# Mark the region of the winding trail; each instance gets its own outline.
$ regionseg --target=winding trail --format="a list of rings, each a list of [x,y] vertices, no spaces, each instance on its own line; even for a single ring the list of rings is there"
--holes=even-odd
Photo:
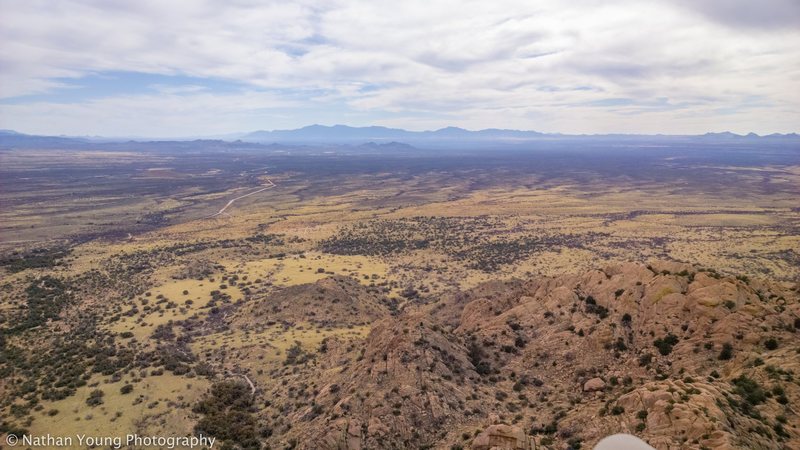
[[[240,374],[249,385],[251,389],[251,395],[253,395],[256,393],[256,389],[254,383],[250,380],[248,376],[244,374]]]
[[[213,218],[220,215],[224,214],[227,209],[234,203],[238,200],[259,193],[276,186],[270,179],[267,179],[268,185],[264,187],[260,188],[255,191],[248,193],[232,199],[223,207],[216,213],[207,218]]]
[[[255,395],[256,389],[255,385],[247,375],[243,373],[239,373],[238,369],[230,370],[225,369],[225,373],[226,377],[238,378],[242,378],[249,386],[251,391],[251,395]]]

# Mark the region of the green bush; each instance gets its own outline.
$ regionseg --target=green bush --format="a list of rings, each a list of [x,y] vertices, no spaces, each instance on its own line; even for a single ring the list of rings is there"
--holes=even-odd
[[[733,348],[731,344],[729,343],[724,343],[721,351],[718,357],[719,360],[729,360],[732,358]]]
[[[103,399],[104,393],[102,390],[96,389],[91,392],[89,396],[86,400],[86,404],[93,407],[98,405],[103,404]]]
[[[660,354],[665,356],[670,354],[672,351],[674,346],[679,342],[679,338],[675,335],[669,332],[665,337],[656,339],[653,343],[654,346],[658,348]]]
[[[251,412],[254,400],[249,386],[245,382],[231,381],[222,381],[212,385],[210,392],[198,403],[194,406],[193,411],[204,416],[198,421],[194,432],[210,435],[220,439],[230,446],[235,446],[247,450],[261,449],[261,444],[258,438],[259,434],[256,417]]]
[[[756,405],[764,402],[767,398],[765,389],[754,380],[742,374],[741,376],[732,380],[735,387],[734,392],[741,396],[745,401],[751,405]]]
[[[774,338],[770,338],[766,340],[764,344],[766,349],[769,350],[775,350],[779,347],[778,341]]]

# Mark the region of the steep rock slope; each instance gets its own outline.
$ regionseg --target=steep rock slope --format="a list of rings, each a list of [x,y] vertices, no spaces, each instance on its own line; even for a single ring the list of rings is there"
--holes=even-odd
[[[721,275],[674,262],[649,265],[619,264],[581,274],[485,284],[420,309],[378,321],[362,345],[338,345],[334,338],[328,343],[326,353],[310,364],[285,372],[282,385],[269,393],[273,407],[285,414],[291,427],[282,426],[269,442],[306,448],[481,448],[500,441],[507,448],[579,448],[617,431],[638,435],[657,448],[797,448],[800,437],[797,409],[800,393],[796,375],[800,369],[800,308],[797,287]]]

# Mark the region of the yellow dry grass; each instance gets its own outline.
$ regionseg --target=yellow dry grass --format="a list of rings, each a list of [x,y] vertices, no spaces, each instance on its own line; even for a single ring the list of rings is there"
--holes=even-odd
[[[117,382],[109,382],[103,377],[94,375],[85,386],[78,388],[76,394],[63,400],[42,402],[43,410],[33,413],[33,421],[29,429],[31,435],[42,435],[75,436],[79,434],[94,436],[124,436],[134,432],[165,433],[171,436],[181,436],[191,433],[194,421],[191,417],[191,407],[207,389],[210,384],[207,380],[200,378],[189,379],[167,373],[159,376],[149,376],[133,383],[134,389],[130,394],[122,394],[119,388],[133,380],[128,376]],[[103,404],[93,407],[86,404],[86,400],[95,388],[104,391]],[[58,412],[54,415],[48,415],[53,410]]]

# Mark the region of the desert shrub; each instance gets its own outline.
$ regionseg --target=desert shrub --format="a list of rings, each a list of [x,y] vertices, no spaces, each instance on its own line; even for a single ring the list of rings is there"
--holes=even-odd
[[[173,323],[169,322],[165,324],[158,325],[152,334],[151,337],[156,340],[161,340],[168,341],[175,340],[176,336],[173,330]]]
[[[302,347],[299,342],[295,342],[295,344],[286,351],[286,357],[284,361],[284,365],[297,365],[302,364],[306,362],[311,359],[312,355],[306,352]]]
[[[784,426],[780,423],[776,423],[773,427],[773,431],[775,431],[776,435],[777,435],[782,438],[789,438],[791,435],[785,430]]]
[[[741,281],[747,284],[749,283],[749,279],[747,276],[743,275],[738,275],[737,274],[736,279]]]
[[[653,343],[654,346],[658,348],[660,354],[665,356],[670,354],[674,346],[679,342],[679,338],[675,335],[669,332],[667,335],[662,338],[656,339]]]
[[[484,376],[489,374],[492,372],[490,364],[484,360],[484,354],[483,349],[474,341],[469,344],[468,350],[468,356],[476,371],[479,375]]]
[[[735,308],[736,304],[734,301],[730,300],[726,300],[724,303],[724,305],[727,309],[732,310]]]
[[[509,345],[502,345],[500,350],[506,353],[515,354],[519,353],[517,347]]]
[[[568,450],[580,450],[582,447],[582,442],[580,438],[575,437],[568,439]]]
[[[596,314],[600,319],[604,319],[608,316],[609,310],[605,307],[598,305],[595,303],[589,303],[587,297],[586,312],[592,314]]]
[[[741,396],[745,401],[751,405],[756,405],[766,401],[766,392],[758,382],[744,375],[743,375],[732,380],[734,387],[734,392]]]
[[[207,395],[198,403],[194,406],[193,411],[204,416],[198,422],[195,428],[195,432],[209,435],[223,440],[226,444],[236,446],[246,450],[255,449],[261,449],[257,421],[252,411],[254,400],[249,387],[246,383],[235,381],[223,381],[214,384]]]
[[[96,389],[91,392],[89,396],[86,400],[86,404],[93,407],[98,405],[103,404],[103,399],[104,393],[102,390]]]
[[[729,360],[732,358],[733,348],[731,344],[729,343],[724,343],[721,351],[718,357],[719,360]]]
[[[160,354],[160,361],[163,365],[164,370],[169,371],[176,375],[182,375],[187,373],[191,370],[189,364],[194,362],[196,358],[191,353],[188,349],[178,345],[164,345],[158,347],[158,351]]]
[[[214,375],[214,371],[212,366],[206,362],[200,362],[194,366],[194,373],[200,376],[210,377]]]
[[[540,434],[550,435],[555,434],[558,430],[558,422],[555,418],[554,420],[547,424],[543,426],[533,426],[530,433],[535,435]],[[540,442],[544,446],[547,438],[542,438]],[[549,442],[553,442],[550,439]]]

